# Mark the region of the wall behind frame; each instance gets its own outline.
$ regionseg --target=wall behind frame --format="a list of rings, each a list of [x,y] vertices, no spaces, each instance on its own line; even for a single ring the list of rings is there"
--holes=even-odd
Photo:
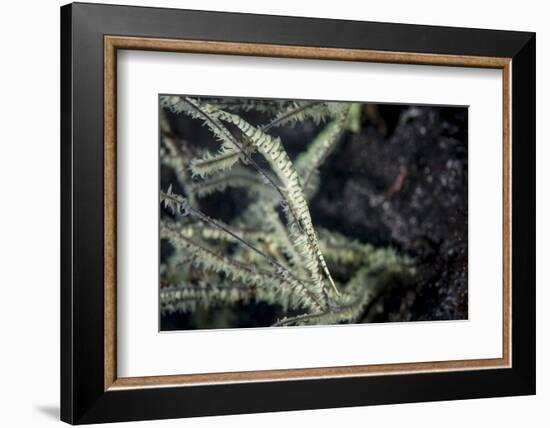
[[[0,82],[2,126],[0,130],[0,170],[2,205],[0,227],[1,283],[0,314],[4,351],[0,357],[4,403],[2,417],[10,427],[36,427],[59,426],[59,105],[59,6],[66,2],[55,0],[32,0],[25,2],[5,2],[0,15],[3,46],[3,64]],[[550,300],[550,293],[544,285],[550,283],[550,251],[545,243],[550,237],[550,225],[542,220],[550,218],[550,193],[541,183],[550,183],[550,168],[543,168],[550,158],[550,148],[541,142],[550,140],[549,129],[539,126],[537,132],[538,149],[537,164],[538,192],[537,215],[537,265],[538,377],[537,396],[341,409],[223,417],[136,423],[126,423],[125,427],[147,426],[201,428],[212,427],[264,427],[304,426],[405,425],[410,428],[438,426],[455,427],[474,426],[488,422],[501,428],[520,426],[528,420],[535,427],[548,418],[544,405],[550,403],[550,369],[542,364],[550,355],[549,312],[543,310],[542,302]],[[115,1],[103,0],[108,3],[319,17],[533,31],[537,32],[537,76],[549,76],[550,30],[546,24],[543,1],[527,0],[520,2],[483,2],[468,0],[444,4],[434,0],[426,1],[360,2],[349,0],[334,2],[297,2],[293,0],[270,2],[207,0],[123,0]],[[550,108],[542,102],[550,93],[550,82],[538,78],[537,123],[550,115]]]

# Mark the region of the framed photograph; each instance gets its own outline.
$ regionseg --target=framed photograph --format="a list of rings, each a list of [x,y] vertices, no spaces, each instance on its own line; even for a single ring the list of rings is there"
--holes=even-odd
[[[75,424],[535,394],[535,37],[533,33],[76,3],[61,7],[61,248],[61,419]]]

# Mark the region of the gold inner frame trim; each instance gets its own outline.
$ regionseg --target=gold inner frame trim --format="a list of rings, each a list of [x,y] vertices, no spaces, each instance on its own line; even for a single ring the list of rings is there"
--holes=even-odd
[[[105,36],[104,41],[104,390],[174,386],[188,386],[210,384],[349,377],[447,371],[510,368],[512,363],[511,346],[512,317],[511,312],[511,218],[512,214],[511,197],[512,174],[511,155],[511,58],[429,54],[364,50],[243,43]],[[503,291],[502,358],[410,363],[253,371],[117,378],[116,355],[116,224],[116,176],[116,117],[117,49],[213,54],[350,61],[501,69],[503,85]]]

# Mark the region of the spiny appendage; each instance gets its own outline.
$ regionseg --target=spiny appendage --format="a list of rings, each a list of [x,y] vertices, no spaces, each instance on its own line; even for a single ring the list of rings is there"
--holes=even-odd
[[[273,138],[236,115],[220,111],[215,113],[220,119],[230,122],[239,128],[257,148],[258,152],[264,156],[283,184],[287,195],[287,202],[292,214],[296,216],[297,223],[304,231],[318,264],[335,292],[340,293],[332,278],[322,254],[319,248],[313,227],[307,203],[302,190],[297,172],[283,147],[279,138]],[[318,274],[314,269],[313,275],[317,280]]]
[[[356,273],[352,279],[346,284],[345,291],[334,297],[336,304],[327,310],[316,312],[309,312],[293,317],[284,317],[276,322],[273,326],[307,325],[320,324],[353,323],[359,322],[364,313],[366,308],[372,303],[378,292],[380,282],[375,278],[370,278],[368,268],[361,268]]]
[[[308,188],[312,179],[320,166],[333,150],[341,139],[341,137],[344,132],[345,115],[340,115],[328,124],[315,138],[306,151],[300,154],[295,161],[296,170],[298,171],[303,187]]]
[[[203,178],[221,171],[225,171],[233,167],[241,159],[246,155],[246,143],[237,141],[233,135],[214,117],[210,115],[203,108],[202,104],[197,100],[190,97],[172,96],[163,96],[161,99],[161,105],[176,113],[184,113],[194,119],[201,120],[204,124],[212,133],[217,140],[222,144],[216,153],[205,152],[202,156],[192,159],[190,163],[190,167],[193,177],[199,177]]]
[[[229,188],[239,189],[243,189],[252,196],[256,198],[263,194],[274,193],[254,172],[244,167],[237,166],[228,171],[225,171],[208,178],[192,183],[189,187],[189,193],[195,195],[199,198],[203,198],[217,192],[222,192]]]
[[[292,307],[318,311],[322,309],[320,302],[311,293],[304,284],[291,275],[282,267],[278,267],[275,271],[271,270],[259,269],[253,265],[239,262],[229,257],[221,255],[191,239],[186,230],[182,230],[178,224],[163,222],[161,226],[161,238],[166,239],[176,248],[187,252],[193,265],[197,269],[224,274],[226,278],[236,282],[260,288],[267,288],[281,294],[281,297],[290,301]]]

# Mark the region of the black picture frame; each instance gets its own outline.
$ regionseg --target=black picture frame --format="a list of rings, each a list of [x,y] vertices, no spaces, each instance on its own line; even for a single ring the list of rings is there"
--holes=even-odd
[[[535,33],[259,15],[76,3],[61,7],[61,420],[77,424],[338,407],[535,394],[535,388],[535,37]],[[503,369],[439,372],[374,376],[152,388],[104,390],[104,149],[104,39],[106,35],[357,49],[433,54],[480,56],[511,58],[512,160],[512,367]]]

